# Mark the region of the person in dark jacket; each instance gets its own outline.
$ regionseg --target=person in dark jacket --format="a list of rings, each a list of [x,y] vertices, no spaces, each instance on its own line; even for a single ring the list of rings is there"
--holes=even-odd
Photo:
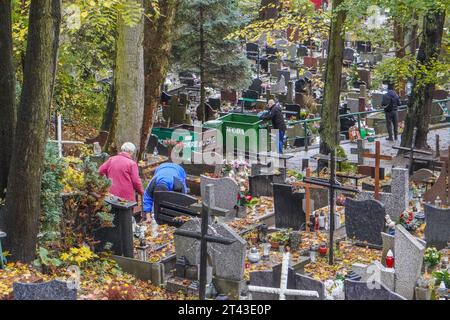
[[[273,129],[277,129],[279,132],[278,150],[279,154],[283,153],[284,138],[286,130],[286,126],[284,118],[282,111],[281,106],[272,99],[269,100],[267,105],[268,111],[259,117],[263,120],[271,120],[272,122]]]
[[[387,129],[389,136],[386,140],[393,141],[393,136],[397,142],[398,132],[398,108],[400,105],[400,99],[394,88],[393,84],[389,84],[387,93],[383,95],[381,104],[384,108],[386,120]]]
[[[187,193],[186,178],[186,173],[184,169],[179,165],[174,163],[164,163],[159,166],[155,171],[154,175],[146,189],[144,193],[143,204],[143,210],[146,216],[146,222],[150,222],[150,214],[153,210],[154,194],[155,191],[173,191],[186,194]]]

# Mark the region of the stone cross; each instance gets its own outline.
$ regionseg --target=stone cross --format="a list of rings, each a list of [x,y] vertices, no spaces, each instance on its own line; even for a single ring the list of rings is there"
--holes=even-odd
[[[201,233],[184,230],[177,230],[173,233],[177,235],[195,239],[200,240],[200,275],[199,300],[205,300],[206,295],[207,275],[207,243],[218,243],[226,245],[233,244],[234,240],[222,237],[213,236],[208,234],[208,228],[211,212],[214,207],[214,195],[213,191],[214,187],[212,184],[207,184],[205,190],[205,199],[208,199],[208,206],[203,202],[201,217]]]
[[[382,160],[392,160],[392,156],[382,155],[381,153],[381,149],[380,142],[376,140],[375,149],[375,154],[366,152],[362,154],[363,159],[364,158],[370,158],[375,159],[375,190],[374,195],[376,200],[380,200],[380,176],[379,178],[380,162]]]
[[[364,153],[370,152],[370,149],[365,148],[365,141],[361,139],[358,139],[357,142],[357,148],[350,148],[351,154],[356,154],[358,157],[358,165],[364,165],[364,157],[361,155]]]
[[[285,252],[283,255],[280,283],[280,288],[276,288],[255,286],[249,285],[248,288],[249,291],[265,293],[273,293],[279,295],[279,300],[286,300],[286,295],[295,296],[319,297],[319,293],[316,291],[307,290],[287,289],[288,279],[288,274],[290,254],[289,252]]]

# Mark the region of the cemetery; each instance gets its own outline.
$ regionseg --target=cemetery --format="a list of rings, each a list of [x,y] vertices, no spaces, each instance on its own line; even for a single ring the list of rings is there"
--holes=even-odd
[[[0,300],[450,300],[450,118],[447,2],[394,4],[356,0],[148,1],[77,1],[21,1],[0,0],[0,144],[5,151],[0,158]],[[216,21],[229,21],[226,28]]]

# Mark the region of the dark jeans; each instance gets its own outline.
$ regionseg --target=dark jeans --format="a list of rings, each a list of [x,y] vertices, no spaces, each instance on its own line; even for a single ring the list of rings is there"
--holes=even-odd
[[[283,154],[284,139],[285,135],[285,131],[281,131],[280,129],[279,134],[278,152],[279,154]]]
[[[389,136],[390,139],[392,139],[394,135],[395,140],[397,140],[398,132],[398,111],[391,111],[389,112],[385,112],[387,129]]]

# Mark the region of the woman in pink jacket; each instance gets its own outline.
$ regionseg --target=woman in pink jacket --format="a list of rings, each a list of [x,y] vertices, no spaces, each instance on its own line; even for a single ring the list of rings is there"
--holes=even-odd
[[[139,176],[137,163],[133,159],[133,154],[135,153],[136,149],[135,145],[130,142],[125,142],[122,146],[119,154],[108,159],[99,169],[100,175],[105,176],[111,180],[112,184],[109,191],[112,195],[131,201],[136,201],[135,193],[142,195],[145,193]]]

